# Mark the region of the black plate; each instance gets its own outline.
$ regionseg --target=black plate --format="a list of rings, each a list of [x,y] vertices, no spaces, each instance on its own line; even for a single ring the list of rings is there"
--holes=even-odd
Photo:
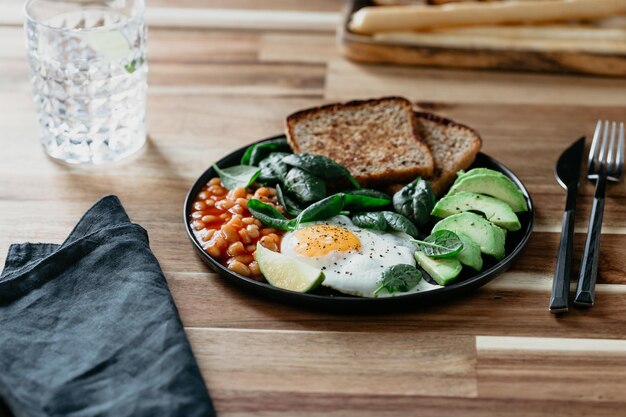
[[[482,167],[492,169],[503,173],[513,181],[525,196],[529,208],[528,212],[518,214],[522,226],[519,231],[507,233],[506,250],[507,256],[499,262],[490,257],[484,257],[484,270],[476,274],[465,267],[459,279],[449,286],[425,292],[382,298],[365,298],[345,295],[327,288],[321,287],[310,293],[298,293],[278,288],[232,272],[205,252],[195,238],[189,222],[189,218],[195,197],[209,180],[217,175],[212,168],[207,169],[196,181],[187,194],[184,207],[183,218],[188,235],[203,261],[226,280],[255,293],[282,302],[309,307],[320,307],[325,309],[356,310],[365,310],[370,311],[402,306],[422,306],[456,297],[484,285],[509,268],[525,246],[532,232],[534,220],[534,209],[531,197],[522,182],[505,165],[480,152],[471,168]],[[240,159],[248,146],[237,150],[218,161],[217,165],[222,168],[239,164]],[[262,140],[257,143],[284,137],[282,134],[274,137]]]

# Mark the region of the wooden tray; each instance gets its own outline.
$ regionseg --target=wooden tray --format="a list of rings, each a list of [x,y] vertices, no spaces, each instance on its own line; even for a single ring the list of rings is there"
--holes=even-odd
[[[350,0],[340,34],[342,51],[345,56],[354,61],[374,63],[386,63],[443,67],[570,73],[615,76],[626,76],[626,26],[619,22],[608,25],[577,24],[543,27],[516,27],[510,33],[502,34],[509,29],[493,28],[478,28],[436,33],[418,33],[406,35],[387,35],[386,40],[350,32],[347,26],[352,14],[360,8],[373,5],[371,0]]]

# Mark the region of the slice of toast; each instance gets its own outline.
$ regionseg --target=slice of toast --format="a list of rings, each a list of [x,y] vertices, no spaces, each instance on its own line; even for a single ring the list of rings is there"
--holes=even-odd
[[[436,195],[442,195],[456,178],[456,173],[461,169],[466,170],[471,166],[482,146],[482,140],[478,132],[466,126],[433,114],[424,112],[416,112],[418,132],[430,149],[435,163],[435,169],[433,175],[427,178]]]
[[[469,127],[431,113],[421,112],[415,112],[419,135],[430,148],[435,164],[434,172],[430,177],[426,177],[436,195],[443,195],[456,178],[456,174],[460,169],[467,170],[473,162],[482,145],[481,137],[475,130]],[[393,184],[385,189],[388,193],[393,194],[401,189],[406,184]]]
[[[359,183],[366,187],[380,187],[395,183],[411,180],[417,176],[431,176],[434,171],[434,161],[426,144],[420,139],[411,102],[401,97],[387,97],[383,98],[326,105],[297,112],[286,118],[286,133],[289,144],[295,153],[308,153],[326,156],[345,166]]]

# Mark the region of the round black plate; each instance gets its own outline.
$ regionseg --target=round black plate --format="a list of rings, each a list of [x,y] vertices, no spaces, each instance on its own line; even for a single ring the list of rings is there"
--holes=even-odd
[[[188,235],[202,260],[226,280],[255,293],[282,302],[309,307],[320,307],[325,309],[356,310],[364,310],[371,311],[401,306],[422,306],[453,298],[484,285],[509,268],[525,246],[532,232],[534,220],[534,209],[531,197],[522,182],[505,165],[480,152],[471,168],[482,167],[499,171],[511,179],[519,188],[527,200],[529,212],[518,214],[522,226],[519,231],[508,233],[506,243],[506,257],[498,262],[487,256],[484,259],[483,271],[476,273],[464,268],[462,275],[451,285],[430,291],[383,298],[365,298],[345,295],[338,292],[321,287],[310,293],[298,293],[274,287],[269,284],[257,281],[232,272],[206,253],[194,236],[189,221],[193,201],[203,186],[212,178],[218,176],[212,168],[207,169],[197,180],[186,195],[183,218]],[[217,164],[220,168],[237,165],[247,146],[237,150],[221,159]],[[274,137],[262,140],[256,143],[284,137],[282,134]]]

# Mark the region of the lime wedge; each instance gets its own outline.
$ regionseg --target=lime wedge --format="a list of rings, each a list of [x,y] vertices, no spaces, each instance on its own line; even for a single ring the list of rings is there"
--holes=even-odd
[[[279,288],[302,293],[307,292],[319,286],[324,280],[324,275],[321,270],[305,263],[276,252],[267,249],[258,242],[256,252],[256,259],[262,273],[270,284]]]
[[[122,59],[129,55],[131,51],[131,48],[127,39],[120,31],[111,31],[109,32],[90,32],[86,34],[86,40],[90,47],[99,54],[112,61]]]

